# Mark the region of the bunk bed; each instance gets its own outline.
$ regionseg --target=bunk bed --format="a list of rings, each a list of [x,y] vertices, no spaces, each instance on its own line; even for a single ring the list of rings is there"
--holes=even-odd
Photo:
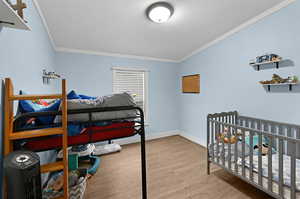
[[[237,111],[232,112],[226,112],[210,114],[207,117],[207,173],[210,174],[210,164],[212,163],[222,168],[275,198],[282,199],[296,199],[300,198],[300,131],[300,126],[292,124],[284,123],[268,120],[239,115]]]
[[[111,140],[130,137],[136,135],[140,135],[141,143],[141,161],[142,183],[142,198],[147,199],[146,168],[145,134],[143,110],[139,107],[134,105],[130,106],[119,106],[70,109],[66,107],[69,105],[66,94],[66,80],[62,81],[62,94],[33,96],[29,95],[14,95],[12,83],[10,79],[6,79],[5,84],[5,121],[6,126],[5,131],[5,155],[14,150],[24,149],[37,152],[64,148],[64,157],[67,156],[67,146],[72,146]],[[61,110],[54,111],[32,112],[18,114],[13,118],[13,101],[18,100],[51,99],[58,98],[62,100]],[[24,125],[36,118],[49,117],[49,116],[57,118],[52,124]],[[47,172],[62,168],[55,164],[42,166],[42,172]],[[69,125],[75,127],[81,126],[80,132],[72,136],[67,133]],[[66,172],[67,158],[64,158],[64,170]],[[57,135],[56,131],[60,131],[62,126],[64,133]],[[121,114],[129,111],[132,114]],[[67,198],[66,193],[64,198]],[[67,185],[64,189],[66,191]]]

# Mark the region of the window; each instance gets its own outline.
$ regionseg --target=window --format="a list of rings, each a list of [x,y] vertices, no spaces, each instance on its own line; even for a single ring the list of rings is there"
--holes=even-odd
[[[113,67],[113,93],[119,93],[126,92],[132,95],[135,100],[135,101],[139,107],[143,109],[145,117],[146,120],[147,116],[147,100],[148,102],[147,97],[148,71],[143,69],[127,68]]]

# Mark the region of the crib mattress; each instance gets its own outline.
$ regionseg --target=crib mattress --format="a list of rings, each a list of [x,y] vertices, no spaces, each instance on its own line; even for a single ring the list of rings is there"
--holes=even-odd
[[[135,122],[122,122],[118,123],[113,123],[109,125],[105,126],[95,126],[84,129],[84,130],[81,134],[73,136],[68,136],[68,145],[70,146],[84,144],[91,143],[108,140],[119,138],[132,136],[136,133],[135,126]],[[25,143],[24,148],[34,151],[43,151],[52,149],[61,148],[62,144],[62,136],[53,136],[51,137],[44,137],[28,141]]]
[[[291,191],[290,187],[285,185],[284,188],[284,198],[286,199],[290,199],[291,197]],[[277,182],[273,180],[272,183],[272,191],[276,194],[280,193],[279,192],[279,186]],[[263,176],[262,177],[262,184],[265,189],[268,189],[268,178]],[[259,176],[257,172],[254,171],[253,174],[253,180],[257,185],[259,181]],[[245,176],[250,182],[250,170],[249,168],[245,166]],[[238,165],[238,175],[242,176],[242,166],[240,165]],[[233,162],[231,165],[231,169],[235,174],[235,165]],[[300,193],[298,190],[296,193],[296,198],[299,199],[300,199]],[[230,169],[229,168],[228,161],[226,161],[225,164],[226,168]],[[220,161],[221,165],[222,164],[221,162],[221,158]],[[217,162],[217,159],[214,160]]]

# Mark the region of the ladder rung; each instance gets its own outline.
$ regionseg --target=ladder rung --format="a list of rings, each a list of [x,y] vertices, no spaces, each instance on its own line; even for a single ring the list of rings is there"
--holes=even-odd
[[[48,128],[46,129],[33,130],[27,131],[15,132],[9,136],[10,141],[11,140],[15,140],[29,138],[39,137],[55,135],[62,135],[64,132],[65,131],[61,128]]]
[[[64,165],[63,161],[59,161],[57,162],[46,164],[41,166],[41,173],[46,173],[56,171],[62,170],[64,169]]]
[[[50,94],[48,95],[15,95],[10,97],[9,100],[30,100],[45,99],[62,99],[62,95],[60,94]]]

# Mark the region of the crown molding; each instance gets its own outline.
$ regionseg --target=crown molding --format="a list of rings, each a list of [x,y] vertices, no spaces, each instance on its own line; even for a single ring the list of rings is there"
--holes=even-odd
[[[60,47],[56,47],[56,51],[59,52],[76,53],[84,54],[95,55],[106,56],[123,58],[136,59],[154,61],[165,62],[174,63],[178,63],[178,61],[176,60],[167,59],[151,57],[142,56],[130,55],[125,54],[111,53],[96,51],[85,50],[66,48]]]
[[[297,0],[286,0],[282,2],[271,8],[256,16],[244,23],[226,33],[212,41],[197,49],[188,55],[177,61],[180,63],[186,60],[194,55],[199,53],[216,44],[230,36],[246,28],[251,25],[256,23],[266,17],[286,7],[292,3],[296,1]]]
[[[183,62],[194,55],[199,53],[218,43],[223,40],[236,33],[246,28],[251,25],[256,23],[266,17],[286,7],[297,0],[286,0],[267,10],[235,28],[231,30],[212,41],[195,50],[191,53],[185,56],[181,59],[175,60],[177,59],[169,59],[150,57],[144,56],[130,55],[126,54],[112,53],[96,51],[86,50],[75,49],[69,48],[57,47],[51,34],[50,30],[48,26],[45,18],[38,3],[38,0],[32,0],[40,16],[50,40],[51,43],[55,51],[60,52],[75,53],[95,55],[115,57],[135,59],[144,60],[164,62],[175,63],[179,63]]]
[[[49,39],[55,51],[60,52],[76,53],[87,54],[105,56],[118,57],[123,58],[127,58],[144,60],[157,61],[161,62],[165,62],[178,63],[178,61],[176,60],[159,58],[143,56],[132,55],[113,53],[101,52],[97,51],[83,50],[67,48],[59,47],[55,44],[53,37],[47,24],[45,16],[44,16],[40,6],[39,5],[38,0],[32,0],[34,5],[35,6],[37,11],[41,18],[43,24],[49,37]]]

